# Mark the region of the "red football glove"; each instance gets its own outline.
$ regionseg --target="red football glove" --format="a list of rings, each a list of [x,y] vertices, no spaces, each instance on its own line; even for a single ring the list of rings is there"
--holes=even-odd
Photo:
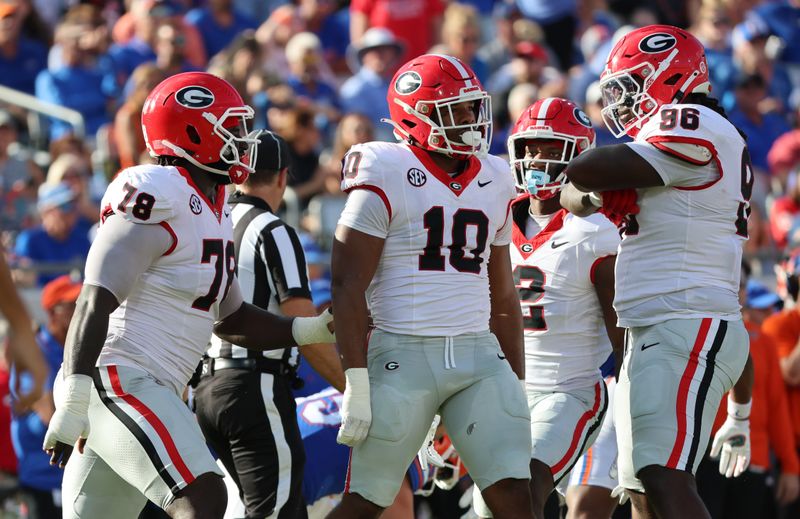
[[[603,205],[599,211],[618,227],[624,220],[627,215],[632,214],[636,214],[640,211],[637,202],[637,193],[635,189],[631,188],[627,189],[606,191],[602,192]]]

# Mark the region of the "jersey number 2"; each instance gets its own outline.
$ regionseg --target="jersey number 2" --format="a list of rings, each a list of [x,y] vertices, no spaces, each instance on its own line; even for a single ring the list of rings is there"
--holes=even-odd
[[[453,215],[451,243],[448,247],[450,251],[449,262],[459,272],[479,274],[483,260],[481,255],[485,250],[488,234],[488,218],[482,211],[469,209],[458,209]],[[424,225],[428,232],[427,241],[423,254],[419,255],[419,269],[425,271],[445,271],[445,258],[441,251],[444,241],[444,208],[440,206],[434,206],[425,213],[423,219]],[[465,249],[467,242],[467,229],[470,225],[476,227],[476,247],[470,250],[471,257],[466,256]]]
[[[538,267],[532,266],[519,266],[514,269],[513,275],[515,284],[518,290],[519,298],[523,308],[523,325],[526,330],[538,331],[547,329],[547,325],[544,317],[544,306],[532,305],[543,298],[545,290],[544,287],[546,279],[545,273]]]
[[[228,241],[223,248],[223,240],[219,239],[205,239],[203,242],[203,247],[201,263],[210,263],[212,257],[215,257],[215,274],[207,294],[194,300],[192,307],[199,310],[208,311],[217,299],[222,283],[223,270],[225,270],[227,277],[225,288],[222,299],[226,297],[233,280],[236,265],[235,260],[235,249],[232,241]]]

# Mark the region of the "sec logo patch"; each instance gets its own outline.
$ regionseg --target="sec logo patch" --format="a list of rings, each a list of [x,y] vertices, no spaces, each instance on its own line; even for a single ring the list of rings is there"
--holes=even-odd
[[[410,184],[416,187],[420,187],[424,185],[427,181],[426,174],[422,170],[415,168],[410,168],[407,172],[407,179]]]
[[[200,200],[198,196],[193,193],[190,198],[189,204],[191,212],[196,215],[201,214],[202,210],[202,205]]]

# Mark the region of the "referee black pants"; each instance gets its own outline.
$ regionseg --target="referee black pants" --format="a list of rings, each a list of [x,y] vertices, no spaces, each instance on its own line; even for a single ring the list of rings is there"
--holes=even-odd
[[[297,422],[295,401],[291,392],[289,377],[241,369],[224,369],[202,377],[197,386],[195,394],[195,410],[199,424],[209,445],[213,448],[236,483],[245,506],[247,518],[264,518],[273,514],[279,519],[307,518],[307,514],[302,489],[305,453]],[[290,460],[291,470],[287,465]]]

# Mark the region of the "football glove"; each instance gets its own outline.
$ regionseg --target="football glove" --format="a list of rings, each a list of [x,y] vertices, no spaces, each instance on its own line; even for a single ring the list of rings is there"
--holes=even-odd
[[[342,422],[337,437],[337,442],[352,447],[356,446],[366,438],[371,424],[371,416],[370,384],[367,368],[350,368],[345,371],[346,384],[341,411]]]
[[[74,374],[60,381],[62,371],[58,372],[53,394],[56,408],[50,422],[44,438],[43,449],[47,451],[54,448],[57,442],[72,446],[76,444],[80,438],[87,438],[90,431],[90,426],[88,414],[88,410],[93,383],[92,378],[86,375]]]
[[[749,422],[749,417],[751,404],[738,404],[729,397],[728,402],[728,415],[724,423],[714,436],[710,456],[715,459],[719,457],[719,472],[728,478],[740,476],[749,465],[751,456]]]

